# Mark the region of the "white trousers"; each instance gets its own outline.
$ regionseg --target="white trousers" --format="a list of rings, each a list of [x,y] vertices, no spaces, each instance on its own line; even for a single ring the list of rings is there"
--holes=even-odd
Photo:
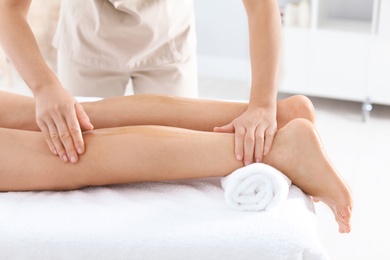
[[[132,93],[136,94],[145,93],[164,94],[191,97],[198,97],[197,80],[196,43],[193,6],[192,0],[66,0],[62,1],[60,17],[54,43],[58,51],[58,75],[63,86],[76,96],[85,96],[108,97]]]

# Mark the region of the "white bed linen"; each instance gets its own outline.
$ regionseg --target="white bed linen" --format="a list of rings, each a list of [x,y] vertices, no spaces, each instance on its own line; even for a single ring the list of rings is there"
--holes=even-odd
[[[316,232],[316,218],[312,201],[296,187],[292,186],[287,200],[279,206],[267,212],[240,212],[229,209],[224,200],[224,192],[217,178],[184,181],[142,183],[86,188],[81,190],[64,192],[18,192],[0,193],[0,259],[160,259],[246,259],[327,259],[326,252],[318,240]]]

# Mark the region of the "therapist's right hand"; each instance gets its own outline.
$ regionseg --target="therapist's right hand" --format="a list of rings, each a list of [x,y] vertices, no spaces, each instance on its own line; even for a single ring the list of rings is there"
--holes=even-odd
[[[84,153],[85,147],[82,135],[82,130],[92,130],[93,126],[90,121],[82,106],[76,101],[72,95],[60,85],[54,86],[46,86],[39,91],[34,93],[36,104],[36,120],[39,127],[44,134],[46,143],[53,154],[57,155],[65,162],[76,163],[82,153]]]

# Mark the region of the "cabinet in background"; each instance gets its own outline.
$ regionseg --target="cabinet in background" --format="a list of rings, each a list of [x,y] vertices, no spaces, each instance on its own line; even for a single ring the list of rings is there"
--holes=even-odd
[[[367,110],[371,108],[371,103],[390,105],[390,0],[310,0],[310,22],[307,28],[291,25],[284,27],[284,56],[280,91],[288,93],[298,93],[315,96],[355,101],[360,101],[366,103],[362,107]]]

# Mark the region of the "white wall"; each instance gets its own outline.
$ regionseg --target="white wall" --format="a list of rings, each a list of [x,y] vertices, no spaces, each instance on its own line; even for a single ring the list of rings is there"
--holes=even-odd
[[[216,77],[241,80],[249,80],[250,76],[249,55],[249,44],[247,23],[247,19],[244,7],[241,0],[194,0],[195,6],[196,20],[198,43],[198,53],[199,73],[200,77]]]

